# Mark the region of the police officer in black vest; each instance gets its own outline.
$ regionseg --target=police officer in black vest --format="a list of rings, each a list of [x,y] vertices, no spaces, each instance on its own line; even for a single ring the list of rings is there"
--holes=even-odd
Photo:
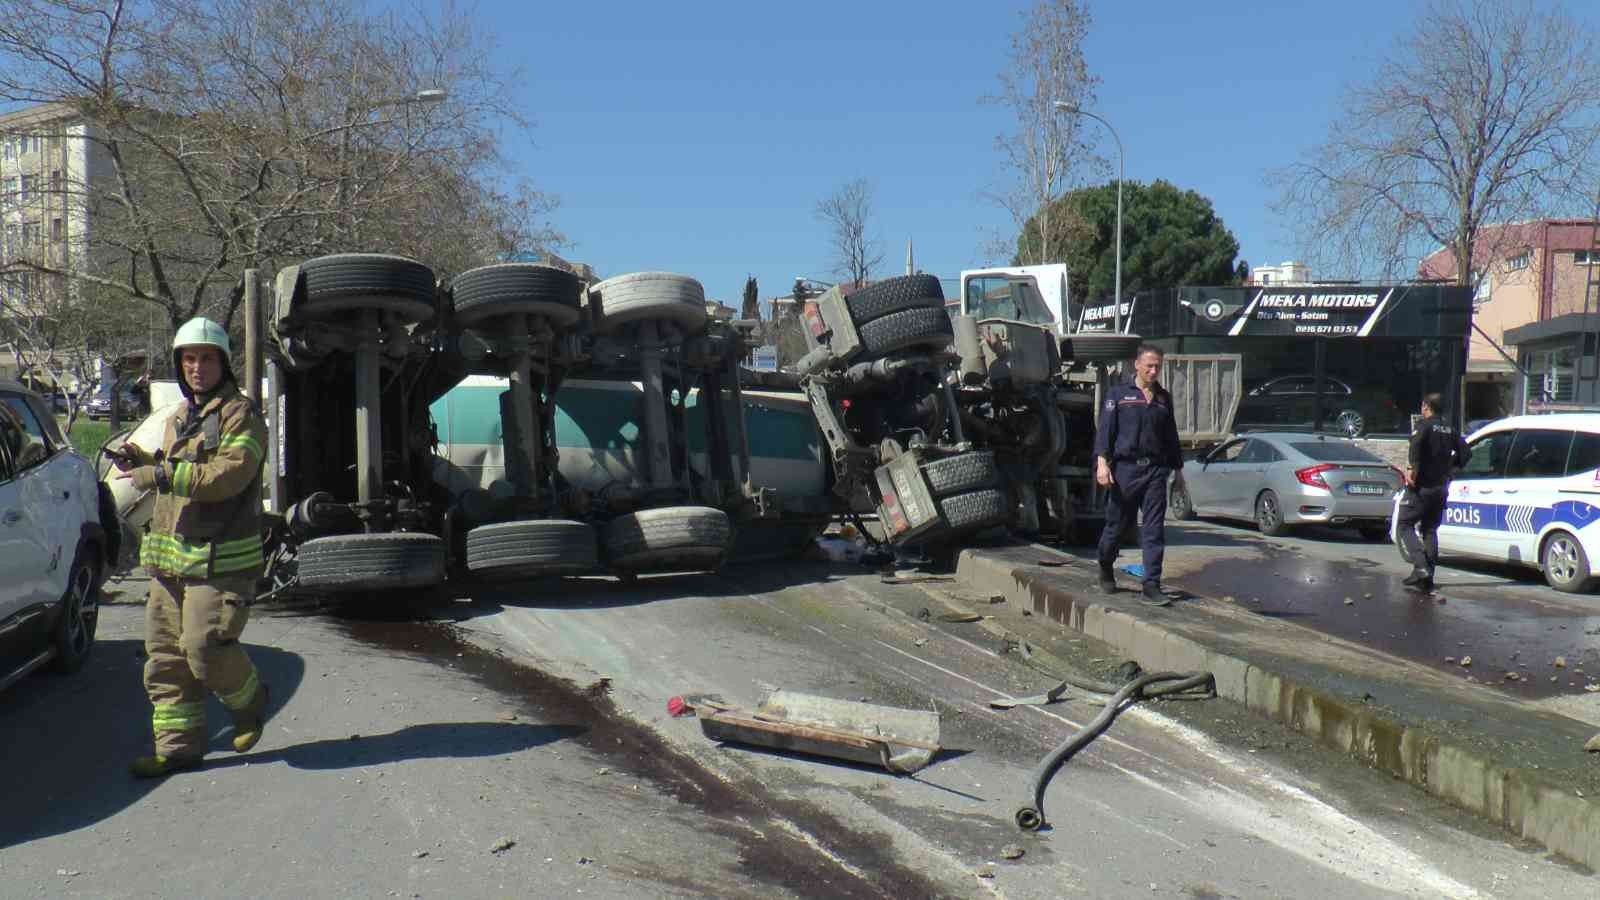
[[[1441,420],[1443,402],[1440,393],[1430,393],[1424,398],[1421,409],[1422,420],[1410,438],[1408,465],[1397,523],[1398,535],[1413,565],[1413,573],[1404,580],[1405,585],[1421,591],[1431,591],[1438,554],[1437,531],[1442,521],[1447,501],[1449,481],[1455,469],[1465,465],[1470,453],[1463,437]]]
[[[1165,354],[1154,345],[1140,344],[1135,356],[1133,378],[1110,389],[1104,400],[1095,441],[1096,482],[1107,490],[1105,525],[1098,545],[1099,586],[1108,593],[1116,590],[1113,565],[1120,548],[1120,538],[1138,510],[1143,512],[1140,533],[1144,571],[1141,601],[1151,605],[1166,606],[1172,601],[1159,589],[1165,543],[1164,532],[1168,479],[1181,465],[1181,452],[1171,396],[1158,382]]]

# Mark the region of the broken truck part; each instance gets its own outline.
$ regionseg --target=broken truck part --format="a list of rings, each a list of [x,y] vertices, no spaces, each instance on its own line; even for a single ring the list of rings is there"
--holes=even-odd
[[[879,766],[895,774],[909,774],[927,766],[940,750],[940,719],[935,711],[920,711],[835,699],[780,689],[767,695],[753,711],[731,707],[701,697],[693,702],[704,735],[714,740],[746,744]]]

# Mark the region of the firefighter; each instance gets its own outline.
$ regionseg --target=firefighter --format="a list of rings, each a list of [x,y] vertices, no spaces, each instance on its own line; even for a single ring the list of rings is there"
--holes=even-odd
[[[268,690],[239,642],[263,565],[261,484],[266,432],[261,416],[239,390],[231,366],[229,336],[216,322],[196,317],[178,329],[173,344],[174,366],[186,404],[167,421],[161,447],[153,452],[126,442],[113,458],[121,478],[129,478],[138,489],[156,491],[155,511],[141,545],[140,562],[152,576],[146,614],[144,683],[153,708],[154,755],[135,758],[130,769],[138,777],[157,777],[200,765],[206,749],[205,690],[218,694],[234,721],[233,748],[244,753],[259,741],[267,712]]]

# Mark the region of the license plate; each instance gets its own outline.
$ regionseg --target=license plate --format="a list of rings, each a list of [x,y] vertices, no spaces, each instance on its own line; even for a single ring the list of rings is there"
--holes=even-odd
[[[1351,494],[1372,495],[1380,495],[1388,493],[1389,489],[1384,484],[1368,483],[1353,483],[1346,485],[1346,491]]]

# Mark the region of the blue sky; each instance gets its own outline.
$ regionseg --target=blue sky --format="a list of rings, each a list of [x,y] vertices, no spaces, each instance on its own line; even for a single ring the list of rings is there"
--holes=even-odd
[[[906,240],[914,240],[917,268],[947,277],[985,262],[982,245],[997,230],[1012,235],[1010,218],[980,195],[1003,176],[994,138],[1009,127],[1004,108],[979,102],[993,92],[1024,2],[1007,0],[931,3],[815,0],[805,3],[541,3],[534,9],[511,0],[482,0],[478,13],[494,23],[500,59],[525,73],[517,95],[537,127],[506,146],[519,171],[562,200],[553,223],[573,241],[567,255],[609,275],[655,268],[699,277],[710,296],[736,305],[748,273],[759,278],[762,299],[785,293],[797,274],[832,280],[827,228],[812,214],[815,203],[848,179],[867,177],[876,189],[872,232],[883,240],[885,276],[903,269]],[[1096,110],[1118,127],[1130,181],[1163,178],[1209,197],[1252,265],[1279,263],[1298,254],[1283,224],[1273,213],[1265,172],[1292,161],[1325,132],[1345,82],[1363,78],[1417,10],[1408,2],[1123,2],[1092,3],[1094,20],[1086,47],[1087,64],[1101,79]],[[1107,137],[1100,152],[1114,162],[1115,148]]]

